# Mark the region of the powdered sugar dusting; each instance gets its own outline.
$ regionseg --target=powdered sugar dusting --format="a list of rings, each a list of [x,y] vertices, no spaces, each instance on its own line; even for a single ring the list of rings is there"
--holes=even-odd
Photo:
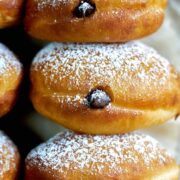
[[[36,3],[39,10],[40,10],[46,7],[51,7],[55,8],[60,5],[67,5],[65,4],[69,3],[70,0],[34,0]]]
[[[11,168],[16,168],[15,159],[14,159],[16,155],[17,151],[15,147],[9,138],[1,131],[0,132],[0,176],[4,174],[4,173],[9,171],[13,169]]]
[[[65,82],[64,87],[68,87],[70,91],[72,87],[78,90],[82,88],[86,83],[86,86],[92,88],[91,85],[98,82],[100,84],[107,84],[110,86],[115,84],[118,89],[126,84],[123,83],[129,84],[133,86],[133,82],[139,82],[144,86],[155,87],[159,87],[167,82],[170,73],[168,61],[162,57],[154,50],[138,42],[131,42],[124,44],[72,44],[52,43],[39,52],[35,58],[33,62],[32,68],[33,70],[42,72],[45,80],[48,84],[61,84],[63,87],[63,82]]]
[[[149,136],[136,133],[127,134],[123,135],[114,135],[110,136],[100,135],[96,136],[75,134],[71,132],[66,132],[58,134],[50,140],[31,151],[26,160],[26,168],[30,168],[34,166],[38,167],[40,170],[45,171],[48,169],[54,170],[64,174],[67,172],[74,171],[78,170],[84,173],[93,174],[103,174],[109,176],[116,173],[120,174],[123,173],[128,173],[129,166],[122,166],[128,163],[130,166],[138,168],[139,167],[150,168],[153,162],[159,163],[159,166],[169,162],[170,157],[166,151],[163,148],[159,146],[157,141],[150,137]]]
[[[14,72],[15,70],[15,73],[19,74],[21,70],[21,65],[20,63],[15,56],[7,47],[0,43],[0,75],[7,76],[9,76],[13,70]]]

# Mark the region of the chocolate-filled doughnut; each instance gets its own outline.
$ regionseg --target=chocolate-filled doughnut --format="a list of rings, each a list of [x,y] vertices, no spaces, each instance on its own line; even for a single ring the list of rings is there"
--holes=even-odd
[[[167,60],[162,57],[153,49],[137,42],[132,42],[124,44],[64,44],[52,43],[40,51],[36,56],[32,64],[30,77],[32,86],[31,93],[31,98],[34,106],[37,111],[50,119],[55,121],[65,127],[73,130],[79,132],[95,134],[104,134],[125,133],[134,130],[148,127],[160,124],[176,116],[180,111],[180,83],[179,76],[175,69]]]
[[[163,21],[164,17],[164,13],[167,2],[167,0],[156,0],[152,1],[148,0],[128,0],[124,1],[116,0],[111,1],[109,0],[39,0],[28,0],[27,5],[25,23],[25,28],[28,34],[38,39],[49,41],[72,42],[124,42],[146,36],[154,32],[159,28]]]

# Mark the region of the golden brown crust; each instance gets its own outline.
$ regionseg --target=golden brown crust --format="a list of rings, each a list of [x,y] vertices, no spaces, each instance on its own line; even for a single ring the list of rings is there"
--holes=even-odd
[[[160,179],[167,180],[178,180],[179,173],[179,169],[174,159],[152,138],[145,135],[133,134],[106,136],[74,135],[68,132],[57,135],[45,143],[39,146],[30,152],[26,159],[26,180],[36,180],[40,179],[47,180],[56,180],[60,179],[65,180],[73,180],[77,179],[88,180],[98,180],[102,179],[109,180],[129,180],[133,179],[138,180],[156,180]]]
[[[1,117],[11,110],[14,105],[16,100],[17,94],[18,93],[17,90],[13,90],[15,91],[10,91],[5,93],[4,95],[0,97],[0,117]]]
[[[27,171],[27,175],[25,179],[26,180],[60,180],[58,179],[65,180],[73,180],[81,178],[83,180],[123,180],[123,179],[130,180],[170,180],[178,180],[179,178],[179,174],[177,166],[171,165],[171,167],[162,169],[162,171],[158,170],[158,171],[155,176],[154,173],[154,172],[144,175],[144,177],[135,177],[128,175],[118,177],[118,175],[114,175],[114,177],[98,176],[89,176],[84,174],[79,177],[81,175],[77,174],[81,172],[70,174],[68,178],[58,174],[58,173],[53,171],[53,172],[49,169],[45,172],[43,172],[40,170],[36,168],[32,168]],[[168,174],[168,172],[171,173],[173,174]],[[159,167],[156,168],[159,169]],[[70,171],[69,173],[71,173]]]
[[[1,131],[0,132],[0,179],[5,180],[13,180],[18,179],[20,164],[20,156],[18,150],[11,140]]]
[[[174,68],[163,58],[150,48],[136,42],[119,45],[120,44],[93,44],[89,45],[85,44],[51,44],[45,48],[35,57],[31,70],[31,80],[32,84],[31,97],[33,104],[37,111],[55,121],[70,129],[81,132],[96,134],[106,134],[123,133],[138,129],[160,124],[176,116],[180,111],[180,94],[179,77]],[[89,107],[87,97],[88,93],[97,88],[99,88],[108,93],[111,98],[111,103],[102,109],[93,109]]]
[[[22,79],[22,76],[23,72],[21,63],[19,61],[11,51],[6,48],[3,44],[0,44],[0,117],[1,117],[5,114],[10,111],[14,104],[17,97],[18,92],[18,88]]]
[[[62,125],[67,128],[71,129],[77,132],[81,132],[91,134],[106,134],[125,133],[130,132],[136,130],[158,125],[163,123],[175,117],[177,113],[177,109],[170,108],[169,110],[165,109],[159,109],[155,110],[147,109],[139,109],[129,108],[118,106],[112,104],[106,108],[98,110],[93,110],[89,108],[84,104],[80,104],[79,106],[75,105],[71,105],[65,101],[62,105],[59,101],[59,97],[54,98],[49,95],[42,95],[42,92],[32,92],[31,95],[32,101],[35,108],[38,112],[52,120]]]
[[[82,18],[78,18],[73,15],[74,10],[80,2],[79,0],[59,0],[61,1],[28,0],[26,14],[25,23],[26,31],[32,36],[38,39],[53,41],[68,42],[124,42],[146,36],[156,31],[160,26],[164,18],[164,13],[167,2],[167,0],[159,0],[151,1],[147,0],[125,1],[114,0],[113,2],[108,0],[93,0],[96,6],[96,10],[94,14],[89,17]]]
[[[3,28],[11,26],[17,24],[17,21],[18,23],[20,18],[22,6],[24,1],[22,0],[1,0],[0,3],[0,29]]]

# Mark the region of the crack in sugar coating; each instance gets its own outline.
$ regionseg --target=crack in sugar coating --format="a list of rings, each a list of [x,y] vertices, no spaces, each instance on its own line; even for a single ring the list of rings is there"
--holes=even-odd
[[[16,73],[17,74],[19,74],[21,71],[21,65],[20,63],[15,56],[7,47],[0,43],[0,75],[6,76],[10,76],[12,72],[12,71]]]
[[[39,52],[34,59],[32,67],[33,70],[41,72],[46,84],[61,84],[62,87],[68,87],[69,92],[74,87],[77,91],[81,90],[85,83],[89,90],[93,89],[92,84],[96,84],[109,85],[110,87],[114,85],[120,89],[126,86],[128,81],[130,87],[134,86],[133,82],[141,84],[142,88],[160,88],[164,86],[167,82],[169,77],[170,70],[169,69],[169,63],[154,50],[140,43],[136,42],[132,42],[124,44],[63,44],[53,43],[49,45]]]
[[[130,172],[125,164],[129,164],[138,168],[139,167],[146,169],[150,169],[155,161],[157,166],[163,166],[167,163],[171,162],[172,160],[168,153],[161,147],[159,146],[158,142],[149,136],[141,134],[135,133],[120,135],[104,136],[106,135],[96,136],[75,134],[71,132],[65,132],[57,135],[45,143],[42,144],[30,152],[26,160],[27,169],[35,166],[41,171],[46,171],[47,169],[54,170],[58,172],[66,174],[66,172],[77,171],[84,173],[97,174],[103,174],[109,176],[115,173],[121,174]]]

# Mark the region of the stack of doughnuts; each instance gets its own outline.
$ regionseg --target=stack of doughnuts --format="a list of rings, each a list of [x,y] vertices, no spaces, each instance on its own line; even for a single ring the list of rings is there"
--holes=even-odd
[[[17,97],[18,92],[18,88],[20,84],[22,77],[22,66],[21,64],[15,55],[4,45],[0,43],[0,118],[9,112],[12,108],[14,104]],[[0,179],[5,180],[12,180],[17,179],[19,173],[20,157],[18,150],[12,141],[1,131],[0,132]]]
[[[167,0],[161,0],[150,1],[146,0],[134,1],[70,0],[28,0],[25,24],[27,32],[32,36],[39,39],[49,41],[59,41],[55,43],[51,43],[41,50],[35,57],[32,63],[30,74],[31,82],[31,101],[38,112],[59,124],[73,131],[61,133],[31,151],[26,158],[26,179],[45,179],[50,180],[67,179],[71,180],[78,179],[154,179],[173,180],[179,178],[179,168],[175,161],[157,141],[150,137],[133,131],[161,124],[172,118],[176,118],[180,113],[180,75],[170,63],[153,49],[139,42],[130,41],[152,33],[159,28],[163,20]]]

